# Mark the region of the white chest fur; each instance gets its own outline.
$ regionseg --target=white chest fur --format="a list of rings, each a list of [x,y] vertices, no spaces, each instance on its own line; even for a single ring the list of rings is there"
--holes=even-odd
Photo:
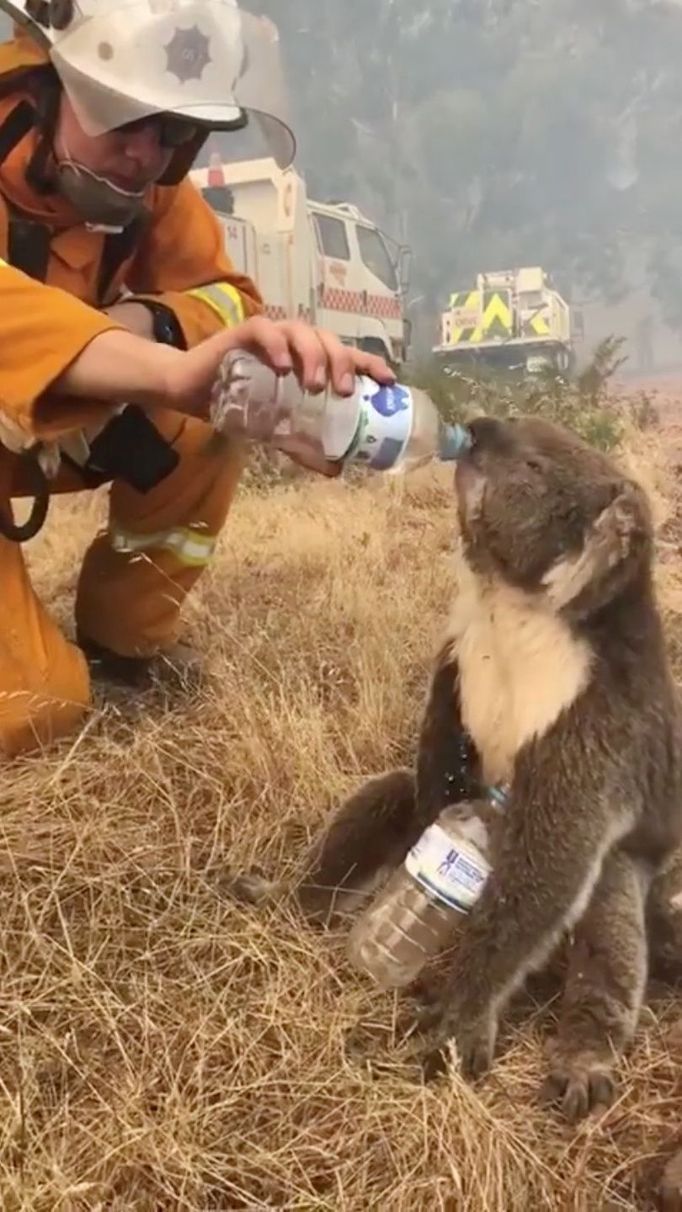
[[[492,784],[512,778],[515,756],[527,742],[546,733],[563,711],[573,703],[589,681],[591,656],[589,645],[572,635],[568,626],[544,604],[499,581],[482,581],[472,572],[460,548],[457,557],[458,593],[451,615],[449,631],[452,653],[459,665],[462,719],[480,754],[485,779]]]

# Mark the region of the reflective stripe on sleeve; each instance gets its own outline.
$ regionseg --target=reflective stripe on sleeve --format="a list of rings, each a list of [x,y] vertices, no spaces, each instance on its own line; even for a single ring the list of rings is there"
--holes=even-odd
[[[208,305],[221,320],[226,327],[234,327],[243,322],[245,318],[244,306],[240,293],[236,288],[225,282],[216,282],[207,285],[195,288],[186,292],[190,296],[198,299]]]

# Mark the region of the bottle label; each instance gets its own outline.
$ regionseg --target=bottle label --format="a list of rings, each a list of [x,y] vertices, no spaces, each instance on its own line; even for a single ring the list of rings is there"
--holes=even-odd
[[[357,381],[360,403],[358,422],[354,438],[345,455],[344,462],[356,462],[375,470],[387,470],[394,466],[402,454],[409,438],[413,420],[413,398],[410,389],[398,384],[391,386],[382,386],[362,375]]]
[[[444,904],[466,914],[479,897],[491,868],[486,859],[476,847],[463,838],[455,842],[437,822],[428,827],[409,852],[405,860],[405,867],[415,881]]]

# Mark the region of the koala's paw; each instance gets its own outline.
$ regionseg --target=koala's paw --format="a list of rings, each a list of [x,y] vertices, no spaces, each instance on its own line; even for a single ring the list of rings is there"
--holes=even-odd
[[[616,1082],[611,1063],[589,1050],[572,1054],[558,1054],[552,1059],[548,1075],[540,1093],[541,1101],[546,1105],[559,1105],[564,1116],[571,1122],[576,1122],[585,1117],[597,1108],[607,1108],[613,1101],[616,1090]]]

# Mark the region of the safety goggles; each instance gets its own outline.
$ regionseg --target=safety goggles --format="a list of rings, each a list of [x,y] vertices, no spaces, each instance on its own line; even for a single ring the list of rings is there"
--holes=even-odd
[[[199,137],[201,129],[199,125],[188,119],[180,118],[170,114],[153,114],[120,125],[115,128],[117,132],[123,134],[132,133],[151,127],[157,132],[159,145],[166,150],[174,150],[187,145]]]

